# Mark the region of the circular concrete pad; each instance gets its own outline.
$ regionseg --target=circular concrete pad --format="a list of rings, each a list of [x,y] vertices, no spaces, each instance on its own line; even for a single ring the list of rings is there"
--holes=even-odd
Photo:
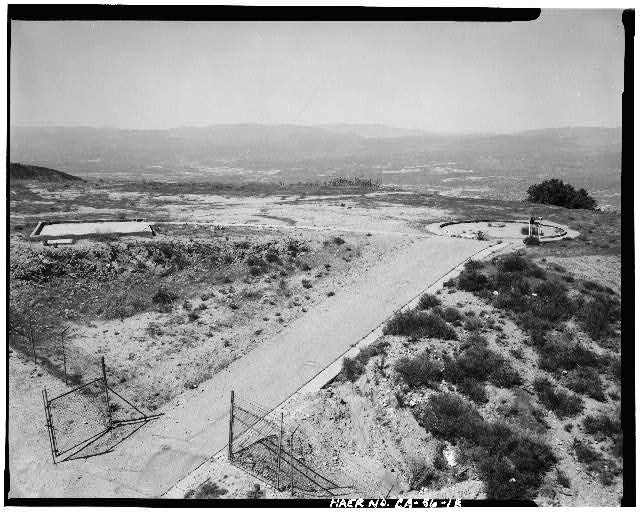
[[[482,238],[489,240],[522,240],[528,235],[528,220],[515,221],[509,220],[505,221],[470,220],[464,221],[438,223],[427,226],[430,232],[443,236],[447,236],[478,239],[481,233]],[[579,233],[568,228],[550,221],[543,220],[540,224],[541,230],[541,242],[577,237]]]
[[[476,237],[479,232],[481,232],[491,239],[521,239],[527,235],[528,231],[522,232],[523,229],[528,230],[528,222],[490,222],[480,221],[478,222],[464,222],[442,226],[443,231],[451,235]],[[543,223],[541,227],[542,233],[542,238],[560,236],[565,232],[561,228],[549,225]]]

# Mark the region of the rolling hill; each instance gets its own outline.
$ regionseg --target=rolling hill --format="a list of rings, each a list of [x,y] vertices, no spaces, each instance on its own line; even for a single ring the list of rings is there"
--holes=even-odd
[[[28,180],[52,182],[73,181],[85,181],[80,178],[64,172],[44,167],[14,163],[10,163],[9,172],[9,181],[26,181]]]

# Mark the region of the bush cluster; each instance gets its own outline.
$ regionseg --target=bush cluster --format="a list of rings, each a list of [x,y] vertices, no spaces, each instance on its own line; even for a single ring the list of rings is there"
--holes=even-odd
[[[395,364],[395,370],[408,386],[413,388],[423,386],[427,386],[435,388],[441,381],[443,377],[443,365],[432,360],[427,349],[413,357],[401,357]]]
[[[522,379],[505,358],[484,346],[475,344],[460,353],[455,359],[445,358],[445,378],[455,383],[461,382],[467,379],[472,379],[476,381],[483,382],[487,381],[499,387],[512,387],[522,383]]]
[[[530,186],[527,191],[527,201],[529,202],[554,205],[572,209],[586,209],[593,210],[597,205],[596,201],[590,196],[584,188],[577,190],[570,184],[566,184],[561,180],[555,178],[546,180],[541,183]]]
[[[597,474],[604,485],[612,485],[613,479],[616,469],[614,465],[606,459],[597,451],[587,443],[575,438],[574,439],[572,447],[577,460],[582,463],[585,464],[588,472]]]
[[[432,308],[440,305],[441,303],[440,299],[432,294],[426,293],[421,296],[419,301],[418,308],[423,310]]]
[[[536,378],[534,382],[534,388],[541,403],[548,409],[552,411],[561,419],[575,416],[583,411],[584,405],[583,400],[578,396],[572,393],[560,389],[547,378]]]
[[[178,297],[178,295],[170,290],[165,286],[161,286],[152,297],[152,302],[156,304],[164,305],[168,305],[174,302]]]
[[[602,402],[606,401],[603,384],[599,375],[593,368],[587,367],[577,367],[568,373],[564,383],[567,388],[574,392],[587,395],[594,399]]]
[[[588,334],[595,340],[602,340],[611,334],[611,324],[620,320],[620,302],[615,298],[606,293],[597,292],[588,300],[583,302],[577,315],[581,325]]]
[[[441,316],[433,313],[427,313],[417,310],[399,311],[387,322],[383,330],[384,334],[401,335],[416,337],[428,337],[449,340],[455,340],[457,337],[455,330],[445,322]]]
[[[365,370],[367,362],[374,356],[385,354],[390,342],[383,340],[379,340],[366,347],[362,348],[354,358],[344,357],[342,364],[342,373],[345,378],[350,381],[353,382],[359,378]]]
[[[545,474],[557,461],[548,445],[513,430],[505,423],[486,421],[472,405],[453,394],[440,393],[431,397],[427,405],[415,412],[418,422],[437,437],[453,442],[463,442],[479,448],[469,450],[469,454],[477,465],[481,476],[485,484],[487,497],[493,499],[528,498],[533,497],[542,483]]]
[[[600,414],[596,416],[592,415],[587,415],[583,420],[583,427],[586,433],[592,435],[601,434],[609,438],[614,439],[619,435],[621,435],[621,423],[619,418],[612,418],[604,414]]]

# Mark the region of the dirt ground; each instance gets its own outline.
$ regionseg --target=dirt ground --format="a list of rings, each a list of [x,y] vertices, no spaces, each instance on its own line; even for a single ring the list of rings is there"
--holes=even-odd
[[[345,285],[391,255],[404,252],[414,239],[428,235],[423,226],[435,221],[465,218],[475,213],[478,202],[385,191],[363,193],[307,195],[166,194],[84,184],[61,187],[29,185],[28,192],[11,196],[11,264],[32,261],[43,248],[29,243],[26,237],[38,220],[141,216],[148,219],[159,234],[152,242],[177,243],[192,247],[216,241],[255,248],[264,259],[268,245],[278,248],[284,265],[272,264],[266,272],[251,276],[245,253],[242,266],[231,262],[210,266],[207,254],[178,271],[166,275],[167,265],[146,265],[140,278],[118,258],[117,279],[90,286],[91,274],[61,276],[58,290],[45,281],[27,284],[11,278],[11,306],[35,307],[34,296],[49,306],[37,325],[42,338],[57,339],[51,334],[70,326],[64,342],[69,368],[82,378],[98,375],[101,356],[107,363],[109,380],[134,403],[150,412],[188,399],[188,394],[257,346],[267,342]],[[416,423],[409,409],[397,409],[390,369],[395,358],[420,348],[389,336],[392,347],[383,365],[370,364],[364,376],[355,384],[338,381],[314,396],[296,395],[286,404],[290,422],[301,423],[315,464],[361,492],[401,494],[408,491],[407,464],[416,456],[432,457],[436,442]],[[51,466],[40,391],[45,385],[51,394],[63,391],[60,351],[51,349],[50,364],[33,369],[28,345],[22,341],[13,346],[9,361],[10,457],[13,496],[54,496],[73,479],[75,489],[86,475],[81,464]],[[621,485],[600,487],[577,466],[566,446],[571,437],[554,418],[547,418],[551,429],[546,433],[573,484],[569,491],[549,483],[550,492],[540,503],[571,505],[617,503]],[[620,260],[614,242],[598,241],[578,257],[546,257],[577,274],[620,289]],[[170,284],[179,296],[164,310],[148,305],[121,318],[106,318],[96,305],[96,299],[131,283],[149,295],[162,283]],[[211,466],[210,481],[226,492],[202,486],[205,480],[183,485],[182,490],[209,497],[244,497],[261,484],[260,497],[281,497],[273,489],[222,460]],[[454,465],[439,491],[447,495],[470,498],[483,496],[482,482],[465,472],[459,479]],[[525,376],[528,370],[526,348],[517,340],[521,334],[507,319],[502,327],[510,336],[508,346],[493,345],[502,351],[520,347],[525,351],[525,360],[513,362]],[[125,239],[77,243],[70,251],[101,249],[107,244],[124,253],[139,241]],[[461,303],[477,314],[485,307],[469,294],[442,294],[447,304]],[[520,218],[522,213],[518,205],[492,204],[495,215]],[[309,249],[293,261],[287,260],[286,245],[292,238]],[[102,495],[101,481],[95,478],[82,487],[87,496]],[[496,390],[483,412],[494,415],[500,398],[512,399]],[[580,222],[597,230],[598,216],[580,216]],[[91,262],[96,272],[111,272],[99,258]],[[78,298],[60,297],[60,290],[70,290],[78,288]],[[34,482],[32,475],[51,471],[47,482]],[[564,221],[567,214],[550,209],[556,222]],[[423,345],[447,351],[446,344],[427,342]],[[585,413],[601,405],[587,402]],[[433,489],[422,489],[423,496],[433,495]],[[417,404],[424,396],[408,397]]]

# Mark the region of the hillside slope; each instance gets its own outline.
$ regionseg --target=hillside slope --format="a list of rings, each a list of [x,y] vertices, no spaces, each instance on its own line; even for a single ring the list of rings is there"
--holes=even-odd
[[[44,167],[28,165],[17,163],[10,163],[9,174],[9,180],[26,180],[49,181],[54,181],[58,182],[63,181],[84,181],[82,178],[57,170]]]

